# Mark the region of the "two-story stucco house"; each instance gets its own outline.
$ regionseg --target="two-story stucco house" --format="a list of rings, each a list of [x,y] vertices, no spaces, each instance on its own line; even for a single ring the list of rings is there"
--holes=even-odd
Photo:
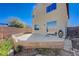
[[[60,34],[59,32],[62,32],[63,34],[63,36],[61,38],[65,38],[66,34],[66,29],[67,25],[68,15],[67,4],[61,3],[55,4],[57,3],[53,3],[51,4],[36,4],[36,5],[33,12],[33,33],[46,34],[57,34],[55,36],[59,38],[60,38]]]
[[[68,11],[67,4],[65,3],[54,3],[48,4],[50,3],[47,3],[43,4],[36,4],[34,8],[33,12],[32,16],[33,14],[33,28],[32,26],[33,29],[32,34],[26,34],[22,36],[18,37],[13,36],[13,38],[17,40],[14,40],[15,44],[15,45],[19,45],[31,47],[36,48],[63,48],[64,46],[64,42],[66,35],[66,33],[67,29],[66,31],[67,26],[68,16]]]

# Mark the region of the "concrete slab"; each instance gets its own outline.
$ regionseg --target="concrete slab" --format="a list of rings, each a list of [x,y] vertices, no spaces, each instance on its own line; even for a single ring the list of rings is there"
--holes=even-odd
[[[20,45],[34,48],[64,48],[64,39],[60,39],[54,36],[51,36],[50,34],[50,36],[38,34],[26,34],[18,37],[14,36],[12,36],[14,40],[15,44],[16,45]]]

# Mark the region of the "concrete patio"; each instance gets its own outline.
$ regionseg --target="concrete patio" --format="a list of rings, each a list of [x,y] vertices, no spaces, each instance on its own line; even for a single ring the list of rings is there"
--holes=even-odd
[[[12,37],[14,41],[15,46],[22,45],[20,46],[25,46],[33,48],[64,48],[64,39],[61,39],[51,35],[47,35],[37,34],[25,34],[20,36],[12,35]]]

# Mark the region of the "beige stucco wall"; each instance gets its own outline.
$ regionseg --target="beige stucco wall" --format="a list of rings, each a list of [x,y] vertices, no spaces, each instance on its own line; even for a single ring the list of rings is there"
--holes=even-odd
[[[33,33],[37,33],[46,34],[47,32],[46,31],[46,27],[47,25],[46,24],[47,22],[56,20],[57,22],[56,26],[57,24],[56,29],[55,27],[53,31],[52,29],[52,32],[57,31],[60,29],[65,29],[67,26],[67,19],[68,21],[67,11],[66,4],[64,3],[57,3],[57,8],[54,10],[48,13],[46,13],[46,7],[50,5],[51,4],[37,4],[33,12],[33,16],[34,14],[35,16],[33,19]],[[34,26],[35,24],[39,24],[40,26],[40,30],[39,31],[35,31],[34,28]],[[39,8],[39,6],[40,6],[40,7]]]

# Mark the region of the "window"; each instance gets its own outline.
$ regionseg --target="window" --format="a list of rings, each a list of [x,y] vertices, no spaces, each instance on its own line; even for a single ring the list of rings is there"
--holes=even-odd
[[[54,28],[56,25],[56,21],[52,21],[47,23],[48,28]]]
[[[47,22],[47,33],[48,31],[48,30],[52,29],[56,27],[56,21],[50,21],[52,22]]]
[[[56,3],[52,3],[50,6],[46,7],[46,11],[47,13],[52,11],[56,9]]]
[[[34,30],[39,30],[39,25],[34,25]]]

